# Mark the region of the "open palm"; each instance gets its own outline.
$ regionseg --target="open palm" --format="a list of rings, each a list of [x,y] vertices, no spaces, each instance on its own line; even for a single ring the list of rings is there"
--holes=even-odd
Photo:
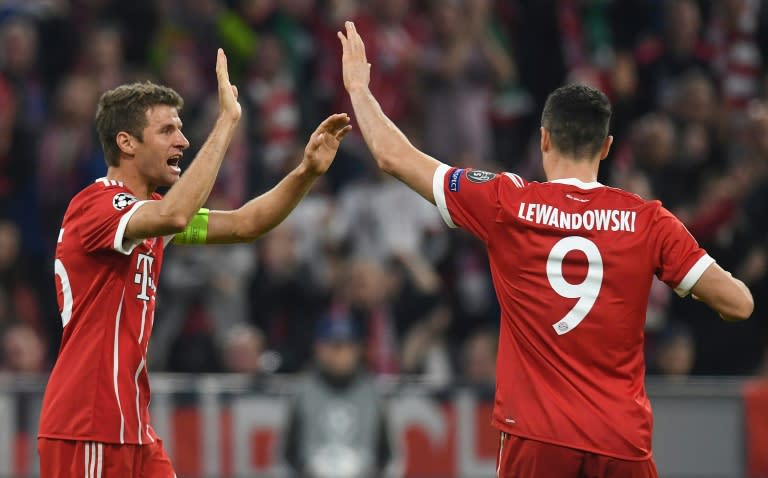
[[[332,115],[325,119],[312,134],[305,148],[304,161],[311,170],[317,174],[321,174],[325,173],[332,163],[342,139],[353,127],[349,125],[350,119],[346,113]]]

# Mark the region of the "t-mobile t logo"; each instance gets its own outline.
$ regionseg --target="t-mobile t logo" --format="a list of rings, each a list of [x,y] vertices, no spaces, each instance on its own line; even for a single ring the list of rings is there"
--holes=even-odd
[[[140,253],[139,252],[137,260],[137,272],[134,277],[134,282],[142,287],[137,297],[138,299],[148,301],[150,298],[147,291],[151,290],[155,291],[155,285],[151,276],[152,265],[154,260],[153,256]]]

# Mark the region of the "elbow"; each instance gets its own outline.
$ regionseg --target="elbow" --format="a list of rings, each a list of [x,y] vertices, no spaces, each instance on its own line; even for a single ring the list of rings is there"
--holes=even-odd
[[[172,233],[179,233],[183,232],[186,228],[188,224],[190,219],[181,214],[173,214],[168,217],[166,222],[168,227]]]
[[[383,172],[389,175],[396,175],[396,170],[397,162],[393,154],[378,153],[374,155],[378,168]]]
[[[186,228],[191,218],[182,212],[169,210],[162,210],[159,215],[162,218],[161,221],[165,234],[175,234],[183,232]]]
[[[736,304],[732,308],[728,313],[722,313],[721,316],[728,321],[743,321],[749,319],[754,310],[754,301],[750,291],[745,291],[744,297]]]
[[[230,234],[237,241],[235,242],[246,243],[254,242],[264,234],[263,227],[259,222],[252,217],[248,216],[242,212],[242,208],[233,212],[234,222],[234,227]]]
[[[745,297],[739,311],[738,316],[738,320],[747,320],[752,314],[754,310],[754,301],[750,292],[746,292]]]

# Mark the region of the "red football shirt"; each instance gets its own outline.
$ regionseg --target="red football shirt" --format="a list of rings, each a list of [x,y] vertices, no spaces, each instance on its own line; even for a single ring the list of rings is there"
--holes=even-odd
[[[646,307],[654,274],[684,297],[709,265],[714,263],[681,223],[657,201],[646,201],[622,190],[569,178],[545,183],[527,182],[510,172],[498,175],[475,170],[450,168],[442,164],[435,173],[433,191],[439,211],[449,227],[462,226],[485,242],[501,313],[496,394],[492,425],[510,434],[627,460],[642,460],[651,457],[652,412],[644,387],[645,372],[643,350]]]
[[[154,320],[156,286],[163,257],[164,246],[169,238],[152,238],[130,241],[123,237],[128,220],[145,202],[137,200],[121,182],[102,178],[76,195],[70,203],[64,217],[58,240],[55,263],[56,285],[63,326],[63,336],[58,358],[48,382],[42,407],[39,437],[121,444],[141,444],[155,441],[156,436],[150,424],[148,408],[150,392],[146,363],[147,348]]]

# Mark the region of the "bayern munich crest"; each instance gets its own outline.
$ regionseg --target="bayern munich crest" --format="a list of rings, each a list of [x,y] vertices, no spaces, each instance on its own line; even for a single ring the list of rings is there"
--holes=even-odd
[[[137,198],[131,195],[124,192],[121,192],[116,194],[113,198],[113,205],[116,210],[121,210],[127,207],[137,201]]]

